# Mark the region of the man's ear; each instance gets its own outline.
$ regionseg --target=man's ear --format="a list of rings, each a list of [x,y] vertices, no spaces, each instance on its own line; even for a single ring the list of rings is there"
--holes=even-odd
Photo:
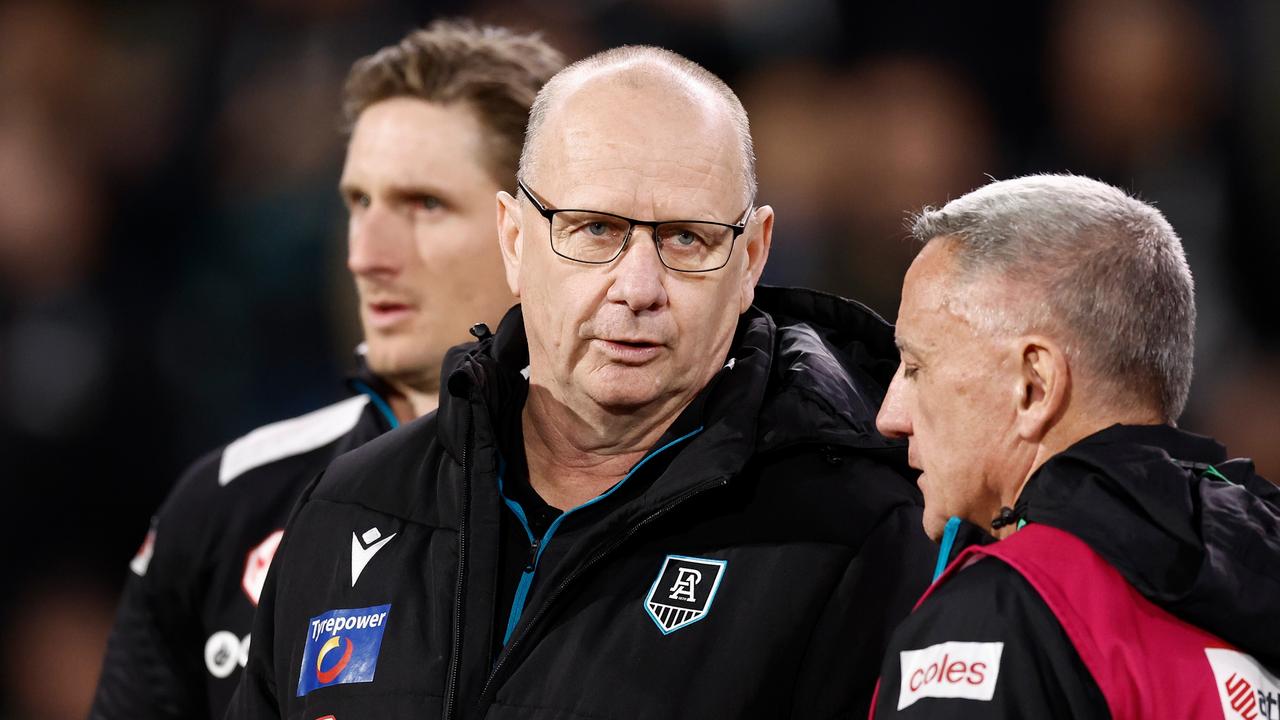
[[[512,293],[518,298],[520,297],[520,271],[523,247],[522,216],[519,200],[505,191],[499,191],[496,196],[496,204],[498,240],[503,258],[507,282]]]
[[[1015,428],[1019,436],[1029,442],[1039,442],[1052,428],[1065,411],[1069,400],[1072,377],[1064,347],[1052,339],[1042,336],[1028,336],[1017,339],[1020,365],[1016,374],[1018,380]]]
[[[744,248],[747,266],[741,280],[739,314],[746,311],[754,300],[754,291],[764,269],[770,252],[772,233],[775,215],[773,209],[767,205],[755,209],[749,217],[747,228],[739,240],[746,240]]]

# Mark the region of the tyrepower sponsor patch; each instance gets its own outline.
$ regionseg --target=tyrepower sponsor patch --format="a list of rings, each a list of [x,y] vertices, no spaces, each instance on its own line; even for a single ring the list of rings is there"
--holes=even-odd
[[[901,685],[897,709],[901,710],[924,698],[960,698],[990,702],[996,688],[1004,642],[953,642],[937,644],[923,649],[900,652],[901,674]]]
[[[391,605],[387,604],[366,608],[333,610],[312,618],[308,623],[306,645],[304,649],[297,694],[299,698],[314,690],[338,684],[372,682]]]
[[[1239,651],[1217,648],[1206,648],[1205,652],[1215,677],[1215,683],[1222,705],[1224,717],[1230,720],[1275,720],[1280,717],[1280,680],[1270,674],[1252,657]]]

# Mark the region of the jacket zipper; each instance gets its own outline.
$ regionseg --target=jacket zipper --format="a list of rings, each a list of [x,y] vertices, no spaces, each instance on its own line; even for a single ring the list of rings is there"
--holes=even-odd
[[[473,441],[474,408],[468,416],[466,439],[462,448],[461,462],[463,467],[462,510],[459,523],[458,548],[459,556],[455,593],[454,622],[452,644],[452,654],[445,696],[445,704],[442,720],[451,720],[454,715],[457,688],[460,671],[464,603],[463,598],[465,579],[468,519],[470,507],[471,468],[469,460],[469,451]]]
[[[527,557],[527,561],[524,570],[526,573],[533,572],[536,567],[537,554],[540,547],[540,538],[532,538]]]
[[[514,638],[499,658],[485,683],[480,695],[481,699],[487,697],[493,682],[500,672],[508,658],[512,656],[523,640],[530,635],[538,622],[555,603],[566,588],[576,579],[631,538],[638,532],[675,507],[708,490],[726,485],[729,479],[722,477],[692,489],[677,497],[669,503],[658,509],[630,527],[624,534],[584,562],[560,583],[531,619],[524,633]]]

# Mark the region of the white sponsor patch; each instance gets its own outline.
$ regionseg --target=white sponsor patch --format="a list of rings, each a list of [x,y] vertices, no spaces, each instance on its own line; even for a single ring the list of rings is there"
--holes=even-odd
[[[259,604],[261,594],[270,565],[282,539],[283,530],[275,530],[249,552],[247,556],[244,572],[242,576],[242,588],[255,607]]]
[[[926,697],[943,698],[961,698],[984,701],[992,700],[997,683],[1004,642],[951,642],[939,643],[921,650],[900,651],[901,685],[897,709],[901,710]]]
[[[146,535],[143,542],[132,560],[130,561],[129,566],[132,572],[141,577],[146,575],[150,563],[154,554],[154,544],[157,536],[157,532],[153,521],[153,526]]]
[[[241,638],[228,631],[218,631],[211,635],[207,640],[204,651],[206,666],[210,674],[216,678],[223,679],[228,677],[238,668],[246,665],[251,638],[248,634]]]
[[[1224,715],[1229,720],[1272,720],[1280,717],[1280,680],[1270,674],[1252,657],[1239,651],[1216,648],[1206,648],[1205,653],[1212,668]]]

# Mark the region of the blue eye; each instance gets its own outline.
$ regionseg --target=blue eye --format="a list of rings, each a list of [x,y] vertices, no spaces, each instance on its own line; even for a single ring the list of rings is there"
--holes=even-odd
[[[586,225],[587,232],[595,236],[600,237],[609,233],[610,229],[606,223],[600,222],[594,222]]]
[[[674,240],[681,245],[687,247],[701,240],[695,233],[688,231],[681,231],[674,236]]]

